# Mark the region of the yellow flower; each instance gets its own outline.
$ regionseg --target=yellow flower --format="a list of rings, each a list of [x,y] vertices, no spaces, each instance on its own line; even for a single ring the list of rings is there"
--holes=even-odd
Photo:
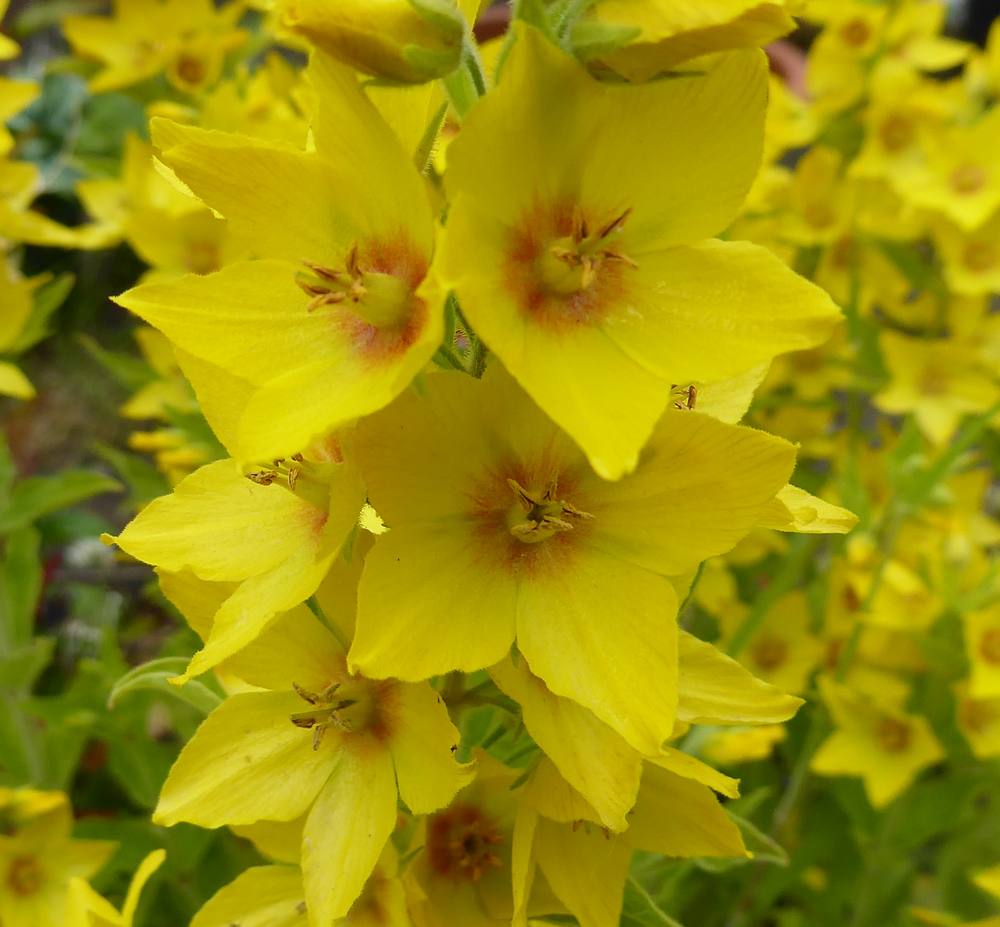
[[[592,807],[597,824],[619,833],[628,827],[628,816],[637,799],[644,757],[587,709],[550,691],[542,680],[532,674],[524,658],[503,660],[489,670],[497,687],[520,704],[525,728],[568,784]],[[727,724],[744,722],[763,723],[788,720],[802,703],[757,679],[712,646],[681,631],[679,642],[678,722]],[[677,773],[698,766],[693,759],[668,746],[650,756],[651,762],[666,764]]]
[[[629,816],[629,828],[620,834],[610,834],[600,826],[588,804],[561,778],[548,760],[542,760],[527,783],[522,811],[518,816],[513,836],[528,864],[514,870],[514,890],[516,902],[530,884],[541,876],[559,901],[582,923],[596,927],[616,927],[620,921],[623,892],[634,850],[670,857],[734,858],[749,857],[736,824],[729,818],[713,794],[713,789],[735,798],[738,784],[684,753],[676,752],[645,763],[637,801]]]
[[[962,619],[964,624],[966,651],[971,669],[970,684],[970,693],[977,698],[993,698],[1000,697],[1000,602],[984,610],[963,614]]]
[[[171,82],[180,90],[193,92],[215,82],[220,74],[224,54],[244,41],[245,34],[234,27],[243,10],[242,3],[232,2],[218,10],[210,0],[115,0],[112,17],[67,15],[62,21],[63,32],[77,55],[98,61],[102,67],[89,85],[92,92],[101,93],[129,86],[165,72]]]
[[[645,81],[669,70],[680,62],[711,53],[764,45],[794,30],[795,22],[789,14],[792,4],[783,0],[710,0],[694,4],[669,0],[599,0],[586,8],[586,13],[576,24],[572,37],[575,53],[593,66],[608,68],[633,81]]]
[[[964,231],[945,219],[933,226],[934,236],[942,257],[947,281],[952,290],[960,294],[974,296],[1000,292],[1000,209],[991,218],[974,230]]]
[[[453,0],[377,0],[341,0],[335,5],[319,0],[282,0],[282,24],[293,32],[307,38],[318,47],[364,73],[394,81],[422,82],[446,75],[458,67],[466,26],[458,6]]]
[[[297,456],[244,476],[234,461],[227,459],[208,464],[181,481],[170,495],[154,500],[115,538],[104,535],[105,542],[114,542],[132,556],[172,573],[189,567],[199,579],[234,583],[231,593],[218,610],[206,647],[194,656],[183,679],[202,673],[249,643],[282,612],[302,602],[316,590],[356,522],[364,497],[355,473],[336,459],[336,447]]]
[[[167,856],[164,850],[155,850],[143,859],[132,878],[122,910],[118,911],[83,879],[75,879],[71,887],[78,900],[77,902],[85,913],[80,927],[133,927],[134,918],[142,892],[149,880],[162,864]]]
[[[239,136],[228,136],[154,120],[154,136],[166,164],[212,208],[226,217],[231,232],[248,243],[260,260],[234,263],[211,275],[140,286],[117,300],[165,333],[181,350],[255,386],[238,428],[235,451],[241,460],[267,460],[295,453],[339,426],[382,407],[403,390],[432,356],[443,336],[442,300],[427,274],[434,246],[434,220],[422,179],[392,131],[364,95],[352,72],[318,52],[309,71],[320,105],[314,129],[317,150],[307,152]]]
[[[6,927],[64,927],[77,924],[84,914],[79,893],[74,887],[75,880],[90,878],[103,866],[115,848],[115,844],[106,841],[80,840],[71,838],[72,818],[65,796],[26,791],[2,790],[0,794],[0,921]]]
[[[541,877],[526,885],[531,848],[528,842],[515,837],[515,825],[524,812],[524,788],[513,789],[522,771],[506,767],[485,753],[477,755],[477,777],[455,796],[450,805],[421,822],[417,838],[418,851],[404,875],[411,899],[411,913],[415,927],[495,927],[511,923],[516,904],[530,916],[558,913],[564,909]]]
[[[1000,696],[975,697],[970,694],[968,685],[963,683],[956,686],[956,721],[959,729],[969,744],[974,756],[979,759],[989,759],[1000,755]]]
[[[862,778],[868,798],[877,809],[885,806],[908,787],[923,769],[943,759],[944,753],[924,717],[907,714],[892,705],[878,702],[824,677],[820,679],[820,688],[836,728],[819,749],[811,763],[812,770],[821,775],[856,775]]]
[[[32,316],[33,310],[32,293],[38,283],[17,278],[8,262],[4,260],[0,269],[0,303],[3,307],[0,317],[0,356],[17,353],[20,341]],[[35,389],[19,368],[9,361],[0,360],[0,395],[29,400],[35,395]]]
[[[754,728],[735,728],[728,730],[721,729],[710,733],[700,745],[700,754],[712,763],[724,766],[762,760],[770,757],[776,744],[783,742],[787,736],[785,727],[781,725],[768,725]]]
[[[812,672],[820,662],[823,654],[823,644],[811,633],[808,604],[803,593],[793,592],[783,598],[770,609],[762,625],[748,642],[742,658],[750,670],[760,678],[781,690],[791,693],[800,693],[806,690]]]
[[[796,276],[764,249],[744,243],[708,239],[731,222],[755,175],[759,161],[768,75],[760,51],[729,54],[707,75],[652,82],[641,87],[601,84],[529,27],[521,27],[497,88],[475,107],[450,148],[446,184],[453,198],[443,245],[442,273],[455,290],[470,323],[539,405],[585,450],[594,468],[605,478],[616,479],[636,466],[639,452],[669,401],[672,385],[723,379],[745,371],[781,352],[809,347],[826,339],[838,314],[826,295]]]
[[[0,77],[0,157],[6,157],[14,147],[14,139],[5,124],[12,117],[23,110],[37,98],[40,92],[40,87],[33,82],[13,80],[5,77]]]
[[[8,36],[0,34],[0,60],[6,61],[18,57],[21,52],[20,46]],[[6,16],[10,5],[10,0],[0,0],[0,21]]]
[[[985,411],[1000,397],[1000,388],[978,355],[977,346],[955,339],[936,339],[916,338],[885,330],[880,337],[880,344],[891,378],[890,384],[874,397],[875,404],[885,412],[896,414],[911,412],[927,439],[939,445],[947,442],[954,433],[964,415]]]
[[[672,730],[676,703],[676,598],[668,576],[688,573],[702,560],[731,548],[752,526],[788,476],[795,452],[785,441],[691,411],[669,410],[660,422],[635,473],[618,483],[605,483],[591,472],[584,457],[498,366],[491,366],[482,381],[446,371],[427,379],[421,397],[412,392],[358,426],[353,447],[367,481],[370,500],[389,528],[367,559],[359,594],[358,630],[349,660],[368,675],[418,679],[456,669],[470,671],[500,662],[514,642],[549,689],[587,707],[639,749],[654,754]]]
[[[977,121],[969,125],[959,125],[930,134],[925,141],[926,161],[923,168],[899,192],[914,204],[943,215],[965,231],[975,230],[990,218],[1000,207],[1000,169],[993,154],[1000,145],[1000,107],[994,107]]]
[[[229,696],[207,717],[180,754],[163,787],[153,820],[166,826],[185,821],[207,827],[305,819],[301,845],[305,899],[315,924],[328,924],[347,915],[363,891],[397,823],[397,797],[416,815],[442,808],[468,780],[470,769],[457,764],[453,755],[459,737],[440,698],[428,684],[370,680],[348,672],[343,647],[304,605],[283,614],[251,644],[226,661],[226,672],[257,688]]]

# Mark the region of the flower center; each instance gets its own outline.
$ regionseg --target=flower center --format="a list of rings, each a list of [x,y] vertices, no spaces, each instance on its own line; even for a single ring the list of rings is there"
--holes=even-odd
[[[303,262],[308,271],[296,274],[296,283],[311,299],[306,309],[310,312],[329,306],[345,306],[353,315],[378,328],[396,328],[402,326],[411,314],[413,299],[412,281],[394,273],[362,266],[359,255],[359,246],[355,243],[348,252],[343,269],[331,268],[311,262]]]
[[[557,486],[555,480],[542,492],[525,490],[515,479],[508,479],[507,483],[513,492],[517,501],[508,512],[507,523],[510,532],[518,541],[531,544],[543,541],[558,533],[573,530],[575,521],[589,519],[593,516],[576,508],[569,502],[556,498]]]
[[[192,241],[187,249],[186,266],[190,272],[200,275],[206,275],[219,269],[221,265],[219,249],[216,243],[207,241]]]
[[[785,663],[788,653],[788,647],[786,642],[777,638],[769,638],[765,637],[758,641],[752,648],[752,654],[755,664],[764,671],[774,670]]]
[[[961,701],[959,707],[960,725],[967,730],[977,733],[985,732],[998,718],[997,712],[989,702],[967,698]]]
[[[980,637],[979,642],[979,652],[981,656],[986,662],[996,665],[1000,665],[1000,629],[996,628],[991,628],[984,631]]]
[[[909,146],[913,139],[913,127],[910,120],[899,114],[892,114],[880,125],[879,136],[884,148],[890,152],[898,152]]]
[[[963,260],[966,267],[974,272],[984,272],[992,269],[998,264],[998,252],[996,246],[990,241],[972,241],[967,244],[963,253]]]
[[[947,394],[950,382],[950,377],[947,371],[938,367],[928,367],[921,372],[919,383],[920,389],[923,394],[931,396],[938,396]]]
[[[841,38],[847,45],[855,48],[859,48],[865,45],[870,39],[872,35],[872,31],[870,25],[863,19],[857,18],[849,21],[842,26],[840,32]]]
[[[572,212],[572,227],[569,234],[556,239],[539,258],[538,271],[544,288],[550,293],[556,295],[568,295],[589,289],[596,281],[603,265],[607,262],[618,262],[634,268],[636,264],[614,245],[631,211],[628,209],[596,230],[592,230],[582,211],[577,206]]]
[[[988,181],[988,176],[985,169],[980,165],[968,162],[956,168],[952,173],[950,179],[951,186],[956,193],[964,195],[974,194],[982,189]]]
[[[318,750],[326,731],[332,726],[346,733],[362,733],[370,728],[376,715],[378,706],[373,687],[364,680],[353,680],[346,683],[334,683],[317,694],[293,683],[294,691],[311,707],[307,710],[291,714],[290,719],[295,726],[313,730],[313,749]]]
[[[911,739],[911,733],[910,726],[902,721],[890,718],[884,718],[879,722],[876,732],[877,741],[885,751],[891,753],[901,753],[909,747]]]
[[[466,804],[458,804],[433,816],[428,822],[427,849],[431,866],[441,875],[453,879],[477,882],[491,869],[502,868],[503,864],[496,849],[505,842],[499,827],[480,808]]]
[[[208,72],[205,62],[199,57],[184,53],[179,56],[175,62],[175,72],[178,78],[185,84],[192,87],[200,86],[206,79]]]
[[[310,503],[316,508],[325,512],[329,507],[330,483],[333,469],[338,465],[336,461],[317,462],[306,460],[301,453],[289,458],[278,458],[270,464],[246,473],[246,478],[261,486],[269,486],[276,483],[283,486]]]
[[[37,860],[33,857],[25,856],[14,858],[9,866],[6,881],[8,886],[16,895],[25,896],[33,895],[41,889],[44,879],[43,872]]]

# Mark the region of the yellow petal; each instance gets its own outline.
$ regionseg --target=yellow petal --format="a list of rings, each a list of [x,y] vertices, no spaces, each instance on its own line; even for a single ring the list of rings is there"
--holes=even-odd
[[[564,565],[550,571],[540,571],[521,586],[517,604],[517,643],[532,669],[553,693],[573,700],[588,708],[640,752],[656,753],[673,729],[676,706],[677,655],[676,602],[670,582],[648,571],[593,550],[581,549]],[[610,597],[604,593],[609,588],[617,591]]]
[[[25,375],[12,363],[0,361],[0,394],[20,399],[32,399],[36,394],[35,389]]]
[[[845,509],[827,502],[795,486],[787,485],[779,491],[759,522],[757,526],[801,533],[848,533],[858,522],[857,516]]]
[[[839,310],[823,290],[794,273],[767,249],[747,242],[710,241],[690,246],[680,246],[661,251],[628,253],[638,263],[621,296],[600,324],[611,340],[634,360],[655,375],[674,382],[707,381],[729,377],[783,353],[814,347],[827,339],[840,318]]]
[[[535,837],[535,851],[538,865],[555,894],[583,927],[606,927],[619,923],[624,887],[632,850],[622,839],[614,838],[608,839],[600,828],[585,825],[577,828],[548,821],[543,818],[538,821]]]
[[[251,868],[242,873],[232,882],[222,888],[201,908],[192,921],[190,927],[232,927],[235,923],[246,927],[308,927],[309,921],[305,907],[301,872],[296,866],[260,866]]]
[[[748,856],[739,830],[728,816],[708,787],[648,763],[644,770],[638,801],[631,817],[631,825],[625,836],[634,848],[667,856],[684,857],[731,857]]]
[[[756,678],[739,664],[708,643],[699,640],[683,630],[679,638],[680,661],[678,719],[692,723],[719,724],[748,724],[773,723],[789,720],[804,702]]]
[[[166,850],[159,849],[152,852],[143,859],[133,875],[122,910],[122,918],[124,927],[132,927],[133,920],[144,888],[149,880],[162,865],[166,858]]]
[[[454,759],[461,736],[451,721],[446,707],[439,694],[426,683],[399,684],[389,744],[394,762],[400,797],[413,814],[427,814],[446,806],[459,790],[469,784],[475,774],[472,765],[461,765]]]
[[[583,796],[597,812],[599,823],[615,831],[624,830],[627,825],[626,814],[635,802],[642,765],[640,755],[609,727],[588,710],[568,699],[554,695],[541,680],[533,676],[524,660],[515,662],[507,659],[491,668],[490,674],[500,689],[520,704],[525,726],[531,736],[553,762],[567,782]]]
[[[182,751],[167,777],[153,818],[157,823],[169,825],[185,821],[205,827],[252,823],[261,820],[289,821],[301,815],[310,805],[337,762],[340,743],[329,731],[314,751],[312,734],[291,723],[289,715],[302,710],[303,700],[293,692],[254,692],[230,696],[204,720]]]
[[[585,509],[593,515],[593,543],[604,552],[666,575],[683,574],[709,557],[726,552],[754,527],[771,499],[786,482],[794,464],[795,450],[788,442],[756,430],[726,424],[696,412],[670,410],[663,416],[635,472],[617,484],[587,482]]]
[[[370,677],[381,678],[391,676],[414,681],[457,669],[470,672],[496,663],[506,654],[515,637],[516,583],[501,570],[484,570],[464,534],[446,530],[397,527],[380,537],[367,557],[359,590],[356,635],[349,654],[350,665]],[[474,609],[467,598],[474,589],[477,597]],[[442,615],[448,615],[447,624],[442,624]]]
[[[328,924],[345,915],[358,897],[375,866],[396,824],[397,812],[397,794],[392,759],[388,751],[379,749],[362,752],[345,748],[332,775],[320,794],[307,820],[303,840],[302,865],[307,906],[312,920],[318,924]]]

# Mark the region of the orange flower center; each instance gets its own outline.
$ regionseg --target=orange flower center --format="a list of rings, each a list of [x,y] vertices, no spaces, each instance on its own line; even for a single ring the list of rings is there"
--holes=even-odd
[[[190,272],[200,275],[205,275],[220,269],[221,263],[218,245],[214,242],[204,241],[194,241],[189,244],[187,252],[186,267]]]
[[[996,665],[1000,665],[1000,629],[996,628],[991,628],[984,631],[981,635],[979,641],[979,652],[982,658],[988,663]]]
[[[786,662],[788,654],[788,647],[787,642],[774,637],[764,637],[756,642],[752,649],[752,656],[755,663],[761,670],[770,671],[778,668]]]
[[[14,858],[9,866],[6,881],[7,885],[15,894],[23,897],[35,894],[41,889],[44,879],[43,871],[35,857],[23,856]]]
[[[953,190],[960,195],[969,195],[979,192],[988,183],[988,174],[983,166],[968,161],[956,168],[950,176],[950,182]]]
[[[428,823],[426,847],[431,867],[440,875],[453,880],[477,882],[492,869],[500,869],[503,865],[497,850],[505,841],[498,825],[478,806],[459,803],[431,817]]]
[[[840,35],[845,44],[854,48],[858,48],[862,47],[869,41],[872,36],[872,31],[870,25],[863,19],[857,18],[849,21],[842,26],[840,31]]]
[[[968,269],[977,272],[983,272],[988,271],[996,267],[1000,258],[997,248],[992,242],[980,240],[968,242],[963,253],[963,262]]]
[[[292,714],[289,721],[298,727],[313,731],[313,749],[318,750],[326,732],[332,728],[350,735],[369,733],[382,743],[391,736],[388,707],[396,685],[391,682],[378,682],[356,677],[344,682],[333,683],[319,692],[313,692],[293,683],[294,690],[310,707],[306,710]]]
[[[175,72],[180,81],[189,86],[194,87],[200,86],[207,78],[208,70],[203,59],[183,52],[177,59],[175,63]]]
[[[983,732],[995,723],[998,718],[998,712],[989,702],[967,698],[961,701],[959,705],[959,723],[962,728],[977,733]]]
[[[608,216],[589,216],[580,206],[564,206],[548,209],[538,206],[528,213],[513,232],[505,263],[505,283],[524,313],[538,323],[554,328],[591,324],[603,317],[611,305],[620,298],[629,271],[638,267],[623,251],[620,240],[631,210]]]
[[[525,543],[539,543],[558,533],[572,530],[576,521],[594,517],[580,510],[567,501],[556,498],[557,485],[554,481],[542,492],[525,490],[515,479],[508,479],[508,484],[515,495],[516,503],[508,512],[507,522],[510,532],[516,539]]]
[[[879,723],[876,730],[876,736],[880,746],[888,753],[902,753],[909,747],[911,740],[911,730],[908,724],[897,719],[889,718],[883,718]]]
[[[913,124],[909,119],[901,114],[890,114],[879,128],[879,136],[883,146],[889,152],[898,152],[909,146],[913,140],[914,134]]]
[[[310,298],[306,308],[308,312],[328,310],[332,323],[344,331],[360,352],[381,359],[392,358],[410,347],[423,329],[428,317],[428,306],[416,291],[427,274],[428,260],[403,233],[395,237],[354,244],[348,251],[342,266],[334,267],[303,261],[306,271],[296,274],[296,283]]]

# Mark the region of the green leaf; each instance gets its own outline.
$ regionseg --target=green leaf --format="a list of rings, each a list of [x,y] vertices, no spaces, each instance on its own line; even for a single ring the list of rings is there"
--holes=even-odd
[[[94,449],[99,456],[111,465],[126,485],[129,495],[129,503],[137,508],[157,497],[169,493],[170,488],[165,477],[153,464],[141,456],[123,451],[105,444],[97,444]]]
[[[82,470],[67,470],[52,477],[31,477],[18,482],[12,491],[7,505],[0,513],[0,534],[7,534],[29,525],[44,515],[69,507],[99,494],[122,491],[121,484],[104,474]]]
[[[33,632],[34,617],[41,592],[43,575],[40,557],[40,534],[31,526],[12,533],[7,541],[5,558],[0,567],[0,639],[12,647],[29,641]]]
[[[622,915],[620,922],[621,927],[683,927],[680,923],[662,911],[647,891],[635,879],[630,877],[627,881],[625,887]]]
[[[157,375],[145,361],[127,353],[114,351],[102,347],[95,339],[88,335],[81,334],[77,336],[80,342],[90,355],[116,379],[122,386],[131,391],[135,391],[151,382]]]
[[[51,660],[56,640],[50,637],[35,637],[28,643],[4,651],[0,658],[0,688],[9,692],[29,692],[38,676]]]
[[[203,682],[193,680],[182,686],[173,685],[168,680],[183,673],[189,661],[183,657],[166,657],[153,660],[136,667],[125,674],[114,684],[108,698],[108,706],[111,710],[122,697],[132,692],[150,690],[169,695],[187,704],[206,715],[219,705],[223,699]]]

